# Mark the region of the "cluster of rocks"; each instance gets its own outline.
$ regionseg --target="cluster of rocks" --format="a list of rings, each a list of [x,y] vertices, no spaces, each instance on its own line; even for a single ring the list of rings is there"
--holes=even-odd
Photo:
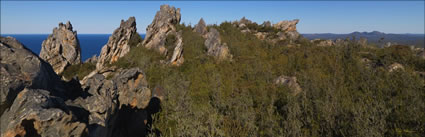
[[[168,62],[173,65],[180,65],[184,62],[183,53],[183,43],[182,36],[181,32],[177,32],[176,27],[180,22],[181,19],[180,8],[171,7],[168,5],[161,5],[160,10],[156,14],[151,24],[147,27],[146,32],[146,36],[144,40],[141,44],[148,49],[153,49],[163,55],[167,56]],[[174,35],[176,39],[174,44],[174,49],[172,52],[167,50],[173,47],[166,47],[166,40],[168,35]]]
[[[1,61],[0,65],[1,73],[0,77],[1,83],[1,109],[0,113],[1,117],[1,136],[9,137],[22,136],[103,136],[107,137],[118,136],[142,136],[146,134],[148,121],[153,106],[158,109],[158,104],[152,104],[152,92],[148,87],[146,76],[143,71],[137,68],[127,69],[116,69],[115,75],[110,79],[106,79],[102,74],[95,74],[91,77],[82,85],[77,81],[72,81],[68,82],[62,81],[49,64],[26,48],[14,38],[8,37],[0,37]],[[159,103],[158,99],[153,99],[156,103]]]
[[[77,32],[72,30],[74,29],[69,21],[65,24],[59,22],[59,26],[53,29],[53,33],[49,35],[47,39],[43,41],[41,50],[39,56],[44,60],[50,63],[57,74],[62,73],[67,66],[81,63],[81,51],[79,41],[77,37]]]
[[[232,55],[230,52],[228,47],[226,43],[222,43],[220,36],[220,34],[215,28],[211,28],[210,27],[209,32],[204,20],[201,18],[197,25],[195,27],[193,31],[199,33],[202,37],[206,39],[204,43],[204,44],[207,49],[207,55],[213,56],[214,57],[218,60],[230,60],[232,59]]]
[[[278,31],[277,33],[273,32],[262,31],[254,29],[248,27],[248,25],[253,24],[257,25],[256,23],[249,20],[244,17],[238,21],[233,22],[233,25],[241,30],[241,32],[246,33],[251,33],[255,35],[258,39],[263,40],[267,40],[272,42],[275,43],[279,41],[283,41],[288,40],[286,41],[292,42],[300,38],[300,35],[297,30],[296,27],[299,21],[298,19],[281,21],[275,24],[271,24],[271,22],[270,21],[266,21],[259,25],[257,26],[270,29],[274,29]]]

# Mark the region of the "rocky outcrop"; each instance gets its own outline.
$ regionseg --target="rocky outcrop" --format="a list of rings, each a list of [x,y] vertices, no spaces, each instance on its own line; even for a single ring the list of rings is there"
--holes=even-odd
[[[91,63],[96,64],[97,62],[97,57],[98,56],[94,55],[92,57],[85,60],[84,63]]]
[[[204,44],[206,46],[208,55],[213,56],[219,60],[223,60],[232,59],[232,55],[231,55],[228,47],[226,43],[221,44],[221,40],[219,32],[215,29],[214,28],[210,28],[209,32],[208,32],[206,37],[207,37]]]
[[[135,36],[137,32],[136,23],[135,17],[129,17],[129,19],[125,21],[121,19],[120,27],[115,30],[114,30],[113,34],[109,37],[108,43],[104,46],[103,47],[97,61],[96,68],[98,70],[105,66],[106,64],[110,64],[115,62],[129,52],[131,47],[130,43],[134,37],[134,39],[137,39],[133,36]]]
[[[100,74],[96,74],[88,79],[86,83],[81,87],[91,95],[85,98],[81,97],[69,103],[71,105],[83,108],[89,112],[88,119],[88,123],[92,125],[89,129],[91,136],[107,137],[114,136],[123,136],[117,133],[125,132],[127,135],[133,133],[122,130],[117,129],[122,127],[117,126],[117,123],[120,123],[119,118],[125,116],[121,110],[126,109],[132,113],[125,111],[126,115],[139,115],[139,118],[143,118],[146,120],[147,115],[144,109],[148,106],[152,95],[150,89],[147,88],[147,82],[144,73],[140,70],[136,68],[119,71],[109,80]],[[125,127],[134,132],[140,132],[143,127],[147,128],[143,120],[141,120],[143,125],[136,127],[126,127],[131,125],[132,121],[124,121],[130,124]],[[132,111],[140,111],[141,114],[134,112]],[[137,123],[141,121],[133,121]]]
[[[56,75],[51,66],[25,47],[19,42],[15,39],[11,37],[0,37],[0,69],[1,73],[0,78],[1,86],[0,99],[0,116],[4,110],[8,109],[12,104],[19,92],[20,92],[26,87],[49,90],[50,91],[57,91],[51,94],[63,94],[63,90],[61,89],[61,85],[60,78]]]
[[[87,78],[86,82],[82,84],[76,79],[72,79],[67,82],[62,81],[49,64],[45,62],[27,49],[15,39],[0,37],[1,42],[0,46],[1,56],[0,60],[1,74],[1,111],[2,111],[0,119],[1,124],[0,135],[5,137],[26,136],[61,136],[65,137],[80,136],[109,137],[145,136],[148,130],[147,125],[149,124],[150,114],[155,113],[159,110],[159,98],[152,102],[152,93],[148,86],[144,73],[139,68],[127,69],[119,69],[112,67],[104,67]],[[156,92],[154,97],[161,97],[161,95]],[[107,78],[102,74],[108,74],[112,78]]]
[[[276,35],[278,35],[280,40],[287,40],[285,39],[291,40],[295,40],[299,38],[299,33],[297,32],[296,25],[298,24],[299,20],[297,19],[290,21],[281,21],[276,24],[273,25],[273,27],[281,31]]]
[[[300,20],[296,19],[291,21],[285,20],[272,25],[270,21],[266,21],[261,24],[262,25],[257,25],[257,23],[250,21],[244,17],[238,21],[233,22],[233,25],[239,29],[244,33],[251,33],[261,40],[265,40],[269,41],[273,43],[277,43],[279,41],[287,41],[291,43],[296,40],[299,39],[300,35],[297,30],[296,26]]]
[[[142,44],[142,45],[148,49],[152,49],[156,51],[165,56],[168,61],[164,61],[165,63],[177,66],[181,65],[184,61],[183,56],[183,43],[182,32],[177,32],[176,27],[180,22],[181,16],[179,8],[171,7],[168,5],[161,5],[160,10],[156,14],[154,19],[151,24],[147,27],[146,32],[146,36]],[[174,36],[174,43],[167,43],[167,38],[170,38],[170,36]],[[172,51],[167,51],[170,49],[175,49]]]
[[[277,85],[287,86],[291,91],[293,95],[296,95],[303,91],[302,90],[300,86],[297,82],[297,81],[296,77],[294,77],[282,76],[284,75],[280,76],[274,80],[274,83]]]
[[[146,31],[146,35],[144,40],[143,42],[143,46],[149,49],[154,49],[158,51],[160,53],[164,55],[168,52],[166,47],[165,46],[165,42],[168,35],[176,32],[176,27],[174,26],[180,23],[181,16],[179,8],[170,7],[169,5],[161,5],[160,10],[156,14],[154,19],[151,24],[147,27]]]
[[[8,111],[5,112],[1,117],[1,137],[29,136],[34,137],[40,136],[47,137],[59,136],[63,137],[82,136],[87,135],[86,124],[79,121],[70,109],[70,108],[66,106],[64,102],[61,98],[49,95],[49,91],[43,90],[25,89],[19,93],[13,104]]]
[[[79,41],[77,37],[77,32],[73,30],[71,23],[69,21],[65,24],[59,22],[59,26],[53,29],[53,33],[49,35],[47,39],[43,41],[42,46],[40,53],[40,57],[52,65],[54,71],[58,74],[62,73],[67,66],[81,63],[81,51]]]
[[[193,31],[198,33],[205,38],[207,33],[208,33],[207,27],[205,21],[204,22],[203,18],[201,18],[198,23],[197,26],[196,24]]]

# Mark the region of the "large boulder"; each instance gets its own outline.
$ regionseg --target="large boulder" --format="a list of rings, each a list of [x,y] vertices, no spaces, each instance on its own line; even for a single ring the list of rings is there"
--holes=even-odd
[[[75,64],[81,64],[81,51],[79,41],[77,37],[77,32],[72,30],[74,29],[69,21],[65,24],[59,22],[59,26],[53,29],[53,33],[49,35],[47,39],[43,41],[42,46],[40,53],[40,57],[52,65],[54,71],[58,74],[62,73],[67,66]]]
[[[287,20],[281,21],[273,25],[273,27],[281,31],[277,34],[279,36],[279,40],[294,40],[298,39],[300,35],[299,34],[297,31],[296,26],[298,24],[299,20],[297,19],[290,21]]]
[[[196,24],[193,31],[199,33],[201,36],[206,37],[206,35],[208,32],[206,24],[204,20],[202,19],[204,18],[201,18],[198,23],[197,26]]]
[[[143,123],[147,116],[144,109],[148,106],[152,95],[146,81],[144,73],[139,68],[134,68],[130,69],[120,70],[109,80],[100,74],[96,74],[89,78],[82,86],[83,90],[88,92],[91,96],[77,98],[76,100],[66,103],[70,105],[83,108],[89,112],[88,120],[90,136],[108,137],[111,136],[122,136],[117,134],[117,132],[121,133],[130,134],[127,130],[123,130],[118,126],[120,122],[125,122],[130,125],[134,122],[142,122],[142,127],[126,127],[136,131],[146,127],[146,123]],[[126,115],[134,115],[139,116],[145,119],[141,121],[120,121],[120,119]]]
[[[136,22],[135,17],[129,17],[128,21],[121,20],[120,27],[114,30],[113,34],[109,37],[108,43],[104,46],[103,47],[99,56],[97,62],[96,66],[97,70],[103,68],[106,64],[110,64],[115,62],[120,58],[127,54],[130,50],[131,46],[130,43],[133,39],[137,39],[137,38],[133,36],[139,36],[135,33],[137,33]]]
[[[61,98],[49,95],[49,91],[37,89],[25,89],[18,94],[18,95],[10,109],[4,113],[1,117],[1,136],[4,137],[28,136],[35,137],[39,136],[46,137],[65,137],[84,136],[87,134],[86,125],[85,123],[80,122],[70,109],[64,103],[63,99]]]
[[[221,44],[221,40],[219,32],[215,29],[214,28],[210,28],[209,32],[208,32],[206,37],[207,37],[204,44],[206,46],[208,55],[213,56],[219,60],[224,60],[233,58],[232,57],[232,56],[226,43]]]
[[[166,47],[165,46],[166,39],[168,35],[176,32],[176,27],[174,26],[180,23],[181,16],[179,8],[170,7],[169,5],[161,5],[160,10],[156,14],[154,19],[151,24],[147,27],[146,31],[146,35],[144,40],[143,43],[144,47],[148,48],[149,49],[154,49],[160,53],[161,54],[166,55],[168,51]]]
[[[53,70],[51,66],[28,49],[15,39],[11,37],[0,37],[0,72],[1,70],[0,80],[1,84],[0,85],[1,89],[0,96],[0,116],[4,110],[8,109],[12,104],[19,92],[23,90],[26,87],[32,88],[43,89],[48,90],[54,92],[51,94],[61,95],[63,92],[60,79]]]

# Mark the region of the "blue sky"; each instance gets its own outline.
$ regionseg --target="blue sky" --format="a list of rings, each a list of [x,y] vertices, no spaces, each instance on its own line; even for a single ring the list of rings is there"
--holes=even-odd
[[[224,21],[231,21],[238,20],[244,16],[249,19],[259,23],[269,20],[273,23],[283,20],[301,19],[296,29],[301,33],[349,33],[355,31],[372,31],[376,30],[388,33],[424,33],[424,1],[373,1],[321,1],[317,2],[307,1],[268,1],[264,2],[256,1],[180,1],[176,2],[164,1],[90,1],[86,2],[82,1],[37,1],[33,2],[29,1],[20,2],[14,1],[1,1],[1,33],[4,34],[46,34],[51,33],[52,29],[57,26],[59,22],[65,22],[69,19],[73,25],[75,30],[80,34],[109,34],[120,25],[120,19],[126,19],[131,16],[135,16],[138,30],[139,33],[145,33],[147,27],[152,21],[161,4],[168,4],[176,7],[181,8],[182,22],[195,25],[202,16],[207,24],[213,24],[220,23]]]

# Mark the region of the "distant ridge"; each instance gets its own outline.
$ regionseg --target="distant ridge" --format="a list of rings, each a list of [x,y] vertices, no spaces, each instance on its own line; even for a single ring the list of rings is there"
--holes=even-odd
[[[398,34],[379,32],[381,31],[361,32],[356,31],[351,33],[345,34],[325,33],[305,34],[301,34],[306,38],[311,40],[314,39],[329,39],[333,40],[338,39],[353,38],[353,37],[357,39],[362,37],[368,39],[368,42],[380,45],[388,42],[393,43],[405,45],[412,45],[414,46],[423,48],[425,44],[424,45],[425,34]]]

